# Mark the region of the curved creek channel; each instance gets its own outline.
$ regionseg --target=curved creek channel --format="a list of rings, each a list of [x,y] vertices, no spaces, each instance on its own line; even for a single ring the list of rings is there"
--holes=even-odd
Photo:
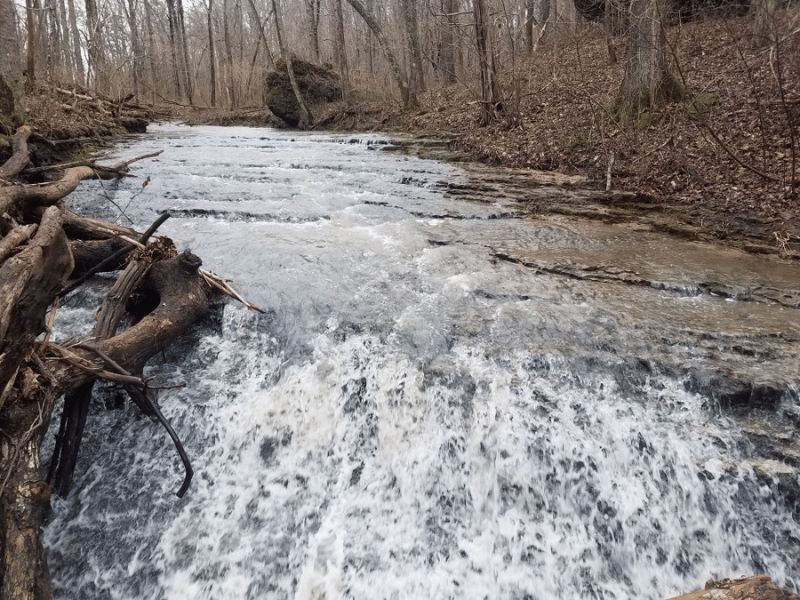
[[[663,599],[702,587],[706,579],[763,573],[796,592],[800,586],[800,274],[796,265],[662,236],[631,226],[529,216],[523,203],[568,192],[531,184],[522,174],[418,158],[380,135],[343,136],[258,129],[164,125],[118,146],[109,161],[163,149],[163,155],[131,165],[138,178],[84,183],[67,201],[77,211],[126,224],[113,199],[142,231],[165,209],[173,215],[158,231],[203,258],[205,268],[231,279],[236,290],[267,312],[261,315],[234,302],[220,303],[211,317],[160,355],[146,371],[164,385],[187,385],[161,392],[160,403],[192,459],[196,477],[184,498],[175,497],[184,472],[168,435],[111,388],[96,396],[70,497],[55,500],[44,538],[57,598],[70,599],[574,599]],[[87,335],[110,275],[59,308],[58,336]]]

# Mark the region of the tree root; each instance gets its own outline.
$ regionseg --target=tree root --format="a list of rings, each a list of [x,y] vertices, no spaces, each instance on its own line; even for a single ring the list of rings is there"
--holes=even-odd
[[[66,395],[54,452],[47,479],[59,495],[69,493],[90,406],[91,390],[96,379],[111,380],[123,386],[140,409],[163,424],[182,460],[186,473],[177,494],[183,497],[192,481],[193,469],[179,437],[158,408],[152,387],[139,375],[150,358],[209,311],[210,292],[218,289],[252,307],[221,278],[200,269],[201,260],[188,252],[178,255],[168,238],[147,241],[168,215],[163,215],[144,233],[83,217],[65,208],[62,201],[84,178],[122,176],[133,159],[106,169],[95,164],[69,167],[60,180],[44,185],[8,185],[5,179],[18,175],[25,167],[29,133],[22,128],[15,138],[15,155],[0,168],[0,332],[0,597],[7,599],[53,598],[39,534],[43,511],[52,490],[40,474],[39,445],[58,397]],[[125,266],[99,310],[91,339],[57,344],[48,340],[52,322],[46,323],[45,315],[58,296],[75,290],[98,270],[119,268]],[[132,316],[136,324],[118,332],[133,293],[149,298],[150,313]],[[77,278],[68,289],[64,287],[69,277]]]

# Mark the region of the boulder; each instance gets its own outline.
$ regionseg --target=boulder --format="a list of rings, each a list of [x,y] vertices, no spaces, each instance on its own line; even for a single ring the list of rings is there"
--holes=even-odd
[[[341,99],[341,85],[339,75],[326,66],[315,65],[297,58],[292,58],[292,65],[298,86],[305,101],[311,111],[328,103]],[[266,81],[266,104],[273,113],[291,127],[297,127],[300,122],[301,115],[300,108],[291,86],[286,65],[283,60],[278,60],[275,70],[267,74]]]

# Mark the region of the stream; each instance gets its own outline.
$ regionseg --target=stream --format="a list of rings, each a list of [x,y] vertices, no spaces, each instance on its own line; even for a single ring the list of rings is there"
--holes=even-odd
[[[57,599],[318,599],[664,599],[702,587],[706,579],[765,573],[794,592],[800,590],[800,276],[796,265],[703,244],[679,241],[637,227],[532,215],[521,200],[541,202],[568,191],[530,184],[524,173],[422,158],[386,136],[287,132],[270,129],[159,125],[116,146],[108,163],[163,149],[163,155],[132,164],[136,178],[85,182],[66,201],[76,211],[144,230],[165,209],[173,215],[158,231],[203,258],[205,268],[231,280],[238,292],[266,311],[263,315],[230,301],[220,302],[208,319],[154,359],[144,373],[164,385],[159,404],[184,443],[196,474],[184,498],[175,495],[183,477],[182,465],[166,433],[112,387],[95,396],[70,497],[54,498],[44,540]],[[59,306],[57,337],[87,335],[111,274]]]

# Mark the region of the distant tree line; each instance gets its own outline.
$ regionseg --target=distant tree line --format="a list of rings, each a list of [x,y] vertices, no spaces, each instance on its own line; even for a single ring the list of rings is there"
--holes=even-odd
[[[231,109],[263,105],[264,80],[281,55],[295,56],[319,64],[329,64],[342,76],[344,97],[354,90],[363,99],[393,99],[412,106],[425,88],[461,83],[469,89],[483,108],[483,122],[492,121],[501,105],[500,80],[531,57],[544,42],[571,35],[591,19],[605,21],[610,33],[628,35],[622,97],[633,104],[655,102],[663,90],[669,98],[674,92],[664,33],[676,1],[697,13],[701,2],[722,2],[716,0],[200,0],[187,5],[181,0],[25,0],[24,6],[9,0],[0,0],[0,33],[2,40],[0,67],[5,88],[13,91],[18,72],[11,63],[21,63],[26,80],[91,90],[118,99],[133,93],[140,102],[166,102]],[[754,19],[765,32],[778,0],[753,0]]]

